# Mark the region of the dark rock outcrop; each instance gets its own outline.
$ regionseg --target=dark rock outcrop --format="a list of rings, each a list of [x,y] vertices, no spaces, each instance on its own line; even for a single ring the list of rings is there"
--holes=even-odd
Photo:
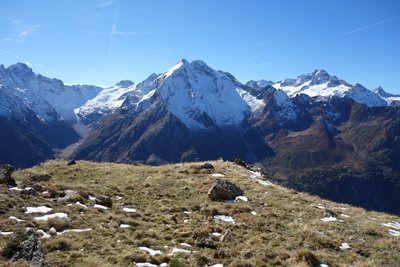
[[[244,195],[243,194],[243,190],[238,186],[231,182],[224,180],[220,180],[218,179],[214,185],[209,189],[208,194],[209,198],[214,201],[224,201],[233,200],[238,196]]]
[[[70,160],[69,162],[68,160],[67,166],[76,165],[76,161],[74,160]]]
[[[34,184],[33,186],[32,184],[32,188],[37,192],[43,192],[44,191],[44,187],[42,185],[38,184]]]
[[[197,167],[199,169],[210,170],[214,170],[214,166],[213,165],[209,163],[204,163],[206,164],[203,164]]]
[[[22,240],[22,242],[16,247],[16,251],[14,253],[11,258],[12,261],[15,261],[22,260],[30,262],[30,265],[36,267],[42,267],[47,266],[46,262],[45,261],[44,256],[41,250],[41,243],[37,238],[33,230],[29,229],[27,232],[26,239]]]
[[[247,163],[239,158],[236,158],[234,161],[234,163],[247,169],[248,169],[248,167]]]
[[[32,189],[34,188],[28,187],[23,189],[19,192],[23,195],[31,195],[36,194],[36,190]]]
[[[15,170],[14,166],[13,166],[9,164],[4,164],[0,165],[0,184],[5,184],[11,186],[16,186],[16,182],[15,181],[11,176],[12,174]]]

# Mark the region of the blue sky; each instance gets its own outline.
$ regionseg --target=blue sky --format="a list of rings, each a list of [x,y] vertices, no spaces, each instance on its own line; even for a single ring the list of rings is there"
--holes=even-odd
[[[265,79],[277,81],[321,68],[352,83],[358,82],[371,89],[380,85],[389,92],[400,94],[400,1],[314,0],[301,1],[278,0],[274,1],[260,0],[204,0],[200,1],[168,0],[125,1],[121,0],[24,0],[0,0],[0,63],[6,66],[20,61],[29,63],[35,72],[62,79],[66,84],[93,84],[109,86],[123,79],[130,79],[138,83],[153,72],[160,73],[172,66],[181,58],[190,60],[201,59],[214,68],[230,72],[242,82],[252,79]]]

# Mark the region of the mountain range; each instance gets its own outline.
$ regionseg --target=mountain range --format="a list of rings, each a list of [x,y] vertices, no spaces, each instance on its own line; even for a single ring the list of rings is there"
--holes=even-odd
[[[262,166],[275,182],[297,189],[310,192],[331,199],[378,210],[400,213],[400,173],[400,96],[387,93],[381,88],[369,90],[360,84],[352,85],[320,69],[291,79],[275,82],[264,80],[241,83],[230,73],[214,70],[202,61],[188,61],[183,59],[164,73],[151,75],[137,85],[126,79],[109,88],[84,85],[66,86],[61,80],[47,78],[36,74],[25,64],[18,63],[7,68],[0,66],[0,143],[2,147],[0,162],[13,164],[19,167],[28,167],[47,159],[55,158],[59,150],[75,144],[69,154],[71,158],[115,162],[140,162],[152,165],[174,162],[196,161],[222,158],[230,160],[237,158]],[[83,136],[77,129],[84,126],[89,132]]]

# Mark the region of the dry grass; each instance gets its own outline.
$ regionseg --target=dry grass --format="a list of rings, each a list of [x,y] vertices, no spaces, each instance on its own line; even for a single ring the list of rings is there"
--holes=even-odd
[[[275,185],[265,187],[250,179],[248,170],[229,162],[212,162],[217,172],[225,174],[224,178],[238,184],[250,201],[234,203],[213,202],[208,199],[207,192],[215,180],[208,171],[195,168],[202,163],[188,163],[153,167],[79,161],[76,165],[66,166],[66,161],[48,161],[33,168],[16,172],[14,176],[21,187],[32,185],[30,175],[34,173],[48,173],[53,177],[48,182],[39,182],[51,194],[47,197],[41,194],[26,196],[1,186],[0,205],[0,231],[17,231],[26,227],[48,231],[52,226],[58,230],[92,228],[91,232],[79,233],[70,233],[41,240],[48,263],[52,266],[134,266],[135,262],[150,262],[154,264],[169,262],[170,266],[202,266],[221,263],[225,266],[317,266],[320,262],[333,266],[397,266],[400,261],[400,238],[388,235],[388,228],[381,226],[383,222],[400,221],[400,218],[382,213],[368,212],[362,209],[327,201]],[[57,219],[39,223],[32,220],[33,214],[24,214],[24,207],[45,205],[53,208],[53,212],[66,212],[70,216],[68,221]],[[207,236],[214,232],[224,234],[223,242],[216,237],[217,249],[196,247],[196,237]],[[97,196],[104,195],[112,198],[114,207],[105,211],[93,209],[94,202],[87,199],[88,195]],[[320,204],[339,214],[344,213],[350,217],[337,217],[342,221],[322,222],[323,213],[316,204]],[[65,201],[55,201],[61,191],[68,189],[79,192],[79,196]],[[235,224],[217,224],[212,216],[217,214],[230,215],[236,220]],[[163,251],[163,255],[153,257],[139,249],[140,245]],[[167,256],[173,247],[196,251],[190,254]],[[4,248],[14,237],[0,235],[0,247]],[[138,213],[124,213],[122,207],[136,208]],[[343,251],[338,248],[345,241],[353,248]],[[88,209],[77,206],[65,206],[78,201],[86,205]],[[27,222],[16,222],[8,220],[8,216],[14,216]],[[120,223],[132,225],[127,229],[119,228]],[[191,244],[191,248],[181,247],[179,243]],[[0,265],[8,264],[3,257]],[[257,216],[251,215],[250,211],[257,211]],[[184,211],[193,212],[187,215]]]

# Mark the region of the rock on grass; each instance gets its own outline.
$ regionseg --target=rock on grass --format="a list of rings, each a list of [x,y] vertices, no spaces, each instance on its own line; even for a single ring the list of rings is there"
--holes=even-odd
[[[211,200],[216,201],[235,200],[236,197],[239,196],[243,195],[243,191],[240,187],[233,183],[225,180],[222,180],[218,179],[213,186],[209,189],[208,194]]]

